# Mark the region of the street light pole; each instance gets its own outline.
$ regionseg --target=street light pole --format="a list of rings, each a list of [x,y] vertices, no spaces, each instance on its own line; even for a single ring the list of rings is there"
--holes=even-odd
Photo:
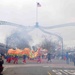
[[[57,36],[59,39],[62,45],[62,60],[63,58],[63,38],[60,36],[56,34],[48,32],[49,31],[46,31],[43,29],[39,27],[39,29],[43,32],[48,34]]]
[[[63,58],[63,37],[61,41],[62,45],[62,60]]]
[[[63,58],[63,38],[59,36],[60,42],[61,40],[61,44],[62,56],[62,60]]]

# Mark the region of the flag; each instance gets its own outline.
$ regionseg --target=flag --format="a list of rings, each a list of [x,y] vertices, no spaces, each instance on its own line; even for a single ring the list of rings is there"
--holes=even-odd
[[[37,7],[41,7],[41,5],[38,1],[37,3]]]

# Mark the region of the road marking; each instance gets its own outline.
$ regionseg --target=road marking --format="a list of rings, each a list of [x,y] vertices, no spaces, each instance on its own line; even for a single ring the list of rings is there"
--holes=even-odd
[[[60,72],[55,73],[58,75],[62,75],[62,73]]]
[[[48,75],[51,75],[50,71],[49,73],[48,71]]]
[[[62,75],[63,74],[59,71],[61,70],[51,70],[58,75]]]
[[[50,67],[48,66],[42,66],[45,67]]]
[[[59,70],[66,75],[68,75],[68,73],[67,73],[62,70]]]
[[[56,72],[56,70],[51,70],[54,72]]]
[[[70,74],[75,75],[75,69],[74,71],[72,70],[63,70],[66,72]]]
[[[4,65],[4,67],[35,67],[40,66],[41,68],[41,65],[33,65],[29,64],[31,65],[25,64],[23,65]]]

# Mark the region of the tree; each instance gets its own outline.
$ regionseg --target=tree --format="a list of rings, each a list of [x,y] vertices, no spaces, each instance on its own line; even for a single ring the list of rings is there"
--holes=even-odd
[[[46,49],[51,53],[55,52],[56,46],[57,48],[57,43],[56,42],[52,42],[52,41],[47,39],[46,37],[42,42],[41,47],[44,49]]]
[[[6,45],[12,48],[17,48],[24,49],[25,47],[30,48],[29,41],[31,41],[32,40],[30,36],[30,34],[29,36],[25,30],[20,30],[22,31],[16,31],[11,33],[11,35],[9,35],[6,39]]]

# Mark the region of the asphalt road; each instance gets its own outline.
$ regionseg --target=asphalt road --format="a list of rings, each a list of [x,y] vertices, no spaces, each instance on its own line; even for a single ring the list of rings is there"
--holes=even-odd
[[[23,64],[21,60],[20,59],[18,64],[9,63],[11,64],[6,63],[4,64],[4,68],[3,75],[75,75],[75,67],[72,62],[69,64],[65,64],[67,63],[63,60],[59,60],[56,59],[52,60],[52,62],[48,63],[45,61],[47,60],[43,60],[42,63],[38,63],[35,61],[36,62],[30,61],[28,61],[28,59],[26,64]]]
[[[12,67],[8,67],[3,73],[3,75],[75,75],[75,68],[53,68],[49,66],[38,66],[36,63],[36,66],[13,66],[12,64]]]

